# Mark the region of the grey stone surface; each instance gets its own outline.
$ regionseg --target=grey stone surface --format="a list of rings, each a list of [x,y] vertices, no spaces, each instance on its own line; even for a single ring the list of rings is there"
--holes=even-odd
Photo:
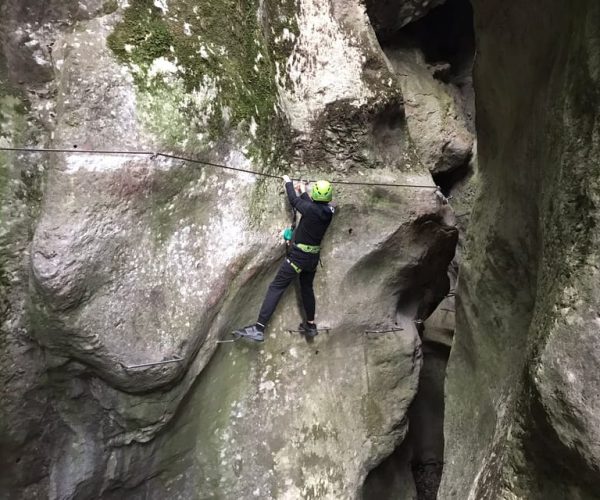
[[[474,2],[478,40],[478,55],[475,75],[478,119],[479,195],[471,219],[458,289],[456,335],[450,359],[446,386],[445,467],[439,498],[474,499],[500,498],[529,499],[599,498],[598,411],[597,384],[598,361],[596,309],[597,305],[597,260],[596,239],[598,184],[598,31],[600,12],[597,2],[579,2],[576,7],[550,0],[516,6],[501,2]]]
[[[383,449],[388,455],[404,437],[407,427],[397,425],[404,417],[416,388],[420,354],[416,336],[392,334],[369,338],[362,331],[349,328],[321,334],[309,345],[301,337],[276,329],[263,348],[224,345],[209,368],[197,391],[178,420],[193,427],[169,436],[170,443],[186,440],[191,432],[201,436],[194,448],[193,459],[179,485],[195,485],[207,496],[281,498],[356,498],[366,474],[381,458]],[[223,398],[214,398],[214,390],[223,386]]]
[[[2,476],[0,495],[68,499],[101,498],[359,498],[367,473],[394,451],[407,434],[407,409],[416,394],[422,351],[413,320],[422,306],[447,291],[445,271],[454,254],[457,237],[450,211],[429,189],[335,186],[340,210],[323,246],[323,266],[317,274],[318,323],[331,327],[311,344],[286,332],[301,320],[295,291],[288,292],[270,326],[264,346],[222,345],[215,343],[236,326],[254,321],[266,287],[285,252],[279,233],[290,221],[281,183],[171,160],[139,156],[70,154],[25,156],[9,154],[0,156],[2,201],[1,257],[3,342],[0,351],[3,398],[0,457],[10,476]],[[403,116],[401,91],[378,46],[361,3],[332,1],[328,9],[315,0],[268,5],[249,3],[243,13],[226,2],[208,6],[181,0],[149,5],[139,2],[51,4],[3,2],[2,31],[23,25],[23,33],[3,42],[1,108],[2,144],[103,149],[165,150],[254,170],[389,183],[433,184],[413,148]],[[220,21],[244,14],[251,44],[236,53],[239,33],[223,32]],[[182,362],[133,369],[126,366],[175,358]],[[365,330],[401,326],[400,332],[367,336]]]
[[[5,498],[41,498],[47,489],[48,462],[47,455],[51,432],[56,421],[54,413],[48,406],[49,393],[45,385],[44,356],[30,341],[26,317],[27,302],[29,245],[38,215],[44,175],[47,164],[39,155],[33,157],[19,156],[2,152],[0,156],[0,400],[0,466],[3,472],[0,476],[0,497]],[[0,69],[0,145],[5,146],[22,142],[41,144],[47,135],[44,125],[44,117],[36,112],[37,95],[46,94],[48,73],[38,67],[45,64],[41,59],[35,60],[32,39],[22,38],[23,32],[13,32],[14,27],[26,17],[10,10],[8,2],[0,3],[1,32]],[[19,83],[26,80],[30,94],[26,93]],[[21,43],[21,54],[17,55],[12,49]]]
[[[421,50],[389,47],[384,50],[400,82],[405,102],[406,119],[409,131],[421,160],[433,174],[451,171],[464,166],[472,156],[474,144],[474,132],[470,126],[471,119],[464,104],[464,97],[453,84],[445,83],[434,77],[434,70],[425,60]]]

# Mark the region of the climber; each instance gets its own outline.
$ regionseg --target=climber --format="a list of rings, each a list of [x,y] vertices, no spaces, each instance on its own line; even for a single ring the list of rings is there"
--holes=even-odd
[[[302,299],[307,321],[300,323],[300,330],[308,337],[314,337],[318,333],[315,321],[315,300],[313,288],[313,282],[319,261],[321,241],[332,219],[335,209],[331,203],[333,190],[330,182],[323,180],[317,181],[312,189],[310,197],[306,191],[306,184],[302,182],[296,188],[286,174],[283,178],[288,198],[293,208],[297,210],[302,216],[300,221],[294,232],[288,255],[282,263],[277,274],[269,287],[256,323],[232,332],[237,336],[260,342],[264,340],[264,330],[285,290],[297,275],[299,277]],[[301,193],[299,197],[297,191]]]

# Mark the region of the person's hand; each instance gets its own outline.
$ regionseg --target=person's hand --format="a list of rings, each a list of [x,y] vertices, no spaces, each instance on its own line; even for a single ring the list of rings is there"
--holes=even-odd
[[[283,175],[283,179],[286,184],[291,181],[290,177],[287,175]]]
[[[307,183],[305,181],[301,181],[299,184],[299,189],[301,193],[306,193],[307,189]]]

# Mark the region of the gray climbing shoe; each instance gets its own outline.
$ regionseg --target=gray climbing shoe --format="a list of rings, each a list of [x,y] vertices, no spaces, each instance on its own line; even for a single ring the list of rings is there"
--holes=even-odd
[[[258,328],[256,324],[253,325],[250,325],[234,331],[233,334],[236,336],[244,338],[258,342],[264,342],[264,336],[263,332]]]
[[[319,334],[318,333],[317,326],[313,323],[304,322],[299,325],[299,330],[307,337],[312,338]]]

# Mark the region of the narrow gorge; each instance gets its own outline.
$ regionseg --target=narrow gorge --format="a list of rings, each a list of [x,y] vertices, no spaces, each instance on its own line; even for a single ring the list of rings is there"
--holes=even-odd
[[[589,500],[600,499],[600,329],[597,292],[600,185],[600,5],[593,0],[513,2],[486,0],[0,0],[0,467],[0,499],[136,499]],[[315,284],[319,335],[311,341],[291,331],[300,321],[299,293],[291,286],[268,327],[264,343],[220,343],[235,328],[252,321],[286,250],[281,233],[292,217],[280,176],[332,180],[338,210],[323,243]]]

